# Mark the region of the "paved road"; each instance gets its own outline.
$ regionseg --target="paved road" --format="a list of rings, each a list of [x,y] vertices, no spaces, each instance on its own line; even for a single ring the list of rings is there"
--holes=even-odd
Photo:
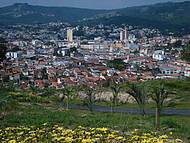
[[[190,116],[190,110],[186,109],[166,109],[162,111],[162,114],[167,115],[173,115],[186,116]],[[141,114],[141,113],[138,109],[130,108],[117,108],[112,112],[118,113],[122,113],[137,114]],[[106,106],[103,106],[93,105],[93,111],[104,112],[110,112],[111,110],[111,108]],[[87,110],[89,109],[85,106],[80,105],[76,104],[73,104],[69,106],[71,107],[69,108],[74,109]],[[153,109],[148,109],[147,111],[146,109],[146,114],[152,115],[156,113],[155,112]]]

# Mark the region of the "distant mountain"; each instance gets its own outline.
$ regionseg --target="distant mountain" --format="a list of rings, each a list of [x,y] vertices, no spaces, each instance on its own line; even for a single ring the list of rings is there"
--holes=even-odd
[[[16,3],[16,4],[9,6],[5,6],[7,7],[0,8],[0,24],[12,24],[23,23],[25,24],[30,23],[28,24],[37,23],[42,23],[59,21],[68,22],[72,22],[80,20],[86,18],[92,17],[98,14],[107,12],[105,11],[107,10],[94,10],[77,8],[61,7],[53,7],[37,6],[29,5],[26,3]]]
[[[171,2],[163,3],[153,5],[143,6],[133,7],[121,9],[119,9],[111,12],[115,12],[115,15],[110,15],[104,14],[100,16],[96,16],[94,19],[90,19],[86,20],[89,21],[84,23],[94,24],[98,23],[107,24],[114,24],[118,25],[123,24],[127,24],[140,26],[153,27],[158,28],[162,30],[170,30],[176,32],[190,33],[190,1],[185,1],[187,2],[181,2],[175,3]]]
[[[181,2],[175,3],[171,2],[145,6],[131,7],[122,9],[108,10],[94,10],[77,8],[61,7],[55,7],[35,6],[29,5],[25,3],[25,4],[18,3],[7,7],[0,8],[0,24],[5,24],[28,23],[40,23],[53,22],[57,21],[75,23],[80,21],[80,24],[98,24],[100,23],[109,25],[110,24],[118,24],[116,25],[125,24],[140,26],[160,28],[158,29],[165,30],[169,29],[173,31],[188,33],[190,30],[190,1],[185,2]]]

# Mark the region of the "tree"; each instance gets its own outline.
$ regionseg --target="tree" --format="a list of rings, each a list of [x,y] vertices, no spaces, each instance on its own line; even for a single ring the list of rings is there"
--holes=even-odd
[[[0,62],[1,62],[6,58],[6,54],[7,48],[4,44],[0,44]]]
[[[186,48],[184,48],[181,52],[181,59],[185,61],[190,62],[190,55],[189,57],[190,53],[190,44],[188,44]]]
[[[10,91],[14,91],[13,90],[8,88],[0,87],[0,119],[4,118],[6,111],[15,107],[16,103],[13,98],[9,93]]]
[[[48,77],[47,68],[43,68],[41,74],[42,72],[42,79],[48,79]]]
[[[92,87],[87,87],[89,86],[83,88],[83,89],[86,95],[85,99],[85,103],[90,111],[93,111],[93,106],[96,101],[96,97],[95,96],[99,91],[99,89]]]
[[[120,85],[116,82],[112,82],[110,86],[110,88],[112,92],[113,98],[112,96],[112,100],[111,103],[112,101],[111,106],[111,112],[113,112],[113,108],[115,108],[117,106],[118,102],[118,97],[121,89],[121,85]]]
[[[114,68],[121,71],[124,70],[125,70],[126,66],[126,65],[125,61],[124,63],[122,59],[113,59],[115,60],[111,60],[107,62],[107,66],[111,68]]]
[[[139,109],[141,110],[143,117],[146,113],[145,112],[145,106],[147,99],[147,95],[145,89],[146,88],[142,85],[138,84],[139,85],[132,83],[134,84],[130,84],[127,89],[127,93],[133,97],[137,103],[139,107]]]
[[[156,103],[156,107],[155,118],[155,123],[156,129],[160,129],[160,119],[161,111],[163,107],[164,101],[167,99],[169,94],[170,94],[166,89],[164,83],[160,83],[159,85],[153,87],[152,92],[150,95],[151,99]]]
[[[69,103],[71,98],[75,96],[76,92],[75,87],[67,86],[62,89],[61,90],[62,94],[63,92],[63,98],[62,96],[61,101],[64,101],[65,99],[66,103],[66,110],[70,109],[69,108]]]

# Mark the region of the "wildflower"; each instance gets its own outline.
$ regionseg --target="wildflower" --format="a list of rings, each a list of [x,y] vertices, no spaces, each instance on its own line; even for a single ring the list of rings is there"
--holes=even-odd
[[[11,140],[7,143],[16,143],[16,140]]]

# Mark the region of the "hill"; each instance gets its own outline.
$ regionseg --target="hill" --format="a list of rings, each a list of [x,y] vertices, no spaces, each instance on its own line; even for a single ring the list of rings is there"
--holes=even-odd
[[[89,19],[87,23],[86,21],[85,23],[93,24],[100,23],[108,25],[110,24],[114,24],[118,25],[125,24],[141,26],[146,27],[153,27],[157,28],[161,30],[169,30],[174,32],[178,32],[187,33],[190,31],[190,1],[185,1],[187,2],[181,2],[175,3],[171,2],[163,3],[153,5],[143,6],[133,7],[121,9],[119,9],[111,12],[115,12],[115,15],[110,15],[104,14],[100,16],[97,16],[93,19]]]
[[[60,7],[54,7],[36,6],[30,5],[26,3],[16,3],[16,4],[9,6],[0,8],[0,23],[3,24],[15,24],[22,23],[26,24],[41,23],[53,22],[57,21],[66,22],[72,22],[80,20],[86,18],[92,17],[98,14],[106,12],[105,10],[98,10],[82,9],[78,8]]]
[[[190,30],[190,0],[185,2],[170,2],[151,5],[134,7],[130,7],[121,9],[107,10],[95,10],[78,8],[60,7],[54,7],[36,6],[30,5],[26,3],[17,3],[13,5],[0,8],[0,24],[16,24],[20,23],[29,24],[37,23],[58,22],[56,21],[74,23],[78,22],[78,24],[90,24],[92,25],[101,23],[107,25],[114,24],[118,25],[125,24],[140,26],[145,27],[152,27],[157,28],[164,31],[170,31],[184,33],[188,33]]]

